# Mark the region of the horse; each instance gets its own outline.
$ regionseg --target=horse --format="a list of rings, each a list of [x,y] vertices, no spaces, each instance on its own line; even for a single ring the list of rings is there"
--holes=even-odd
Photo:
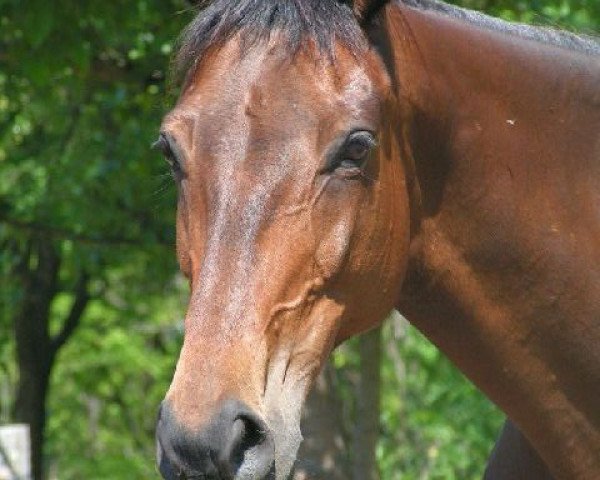
[[[515,25],[433,0],[320,0],[216,0],[203,9],[183,33],[174,66],[181,83],[181,97],[163,120],[157,145],[169,163],[178,189],[176,251],[181,270],[189,281],[191,290],[180,357],[157,420],[157,462],[164,479],[285,479],[292,469],[301,437],[298,420],[305,397],[329,353],[341,342],[378,324],[395,307],[506,413],[510,420],[488,466],[486,478],[535,478],[526,472],[573,480],[600,479],[600,78],[600,45],[592,38],[556,30]]]

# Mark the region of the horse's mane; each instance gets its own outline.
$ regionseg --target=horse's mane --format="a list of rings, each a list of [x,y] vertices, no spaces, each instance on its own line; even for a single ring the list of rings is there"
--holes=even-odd
[[[556,28],[535,26],[509,22],[475,11],[462,8],[436,0],[396,0],[396,1],[418,9],[435,11],[467,22],[477,26],[509,34],[518,37],[568,49],[590,55],[600,55],[600,40],[595,36],[576,34],[569,31]]]
[[[366,40],[362,31],[354,16],[350,6],[337,0],[215,0],[208,3],[182,33],[174,63],[175,76],[179,79],[187,72],[210,46],[225,41],[233,35],[239,33],[245,48],[258,41],[268,39],[273,31],[285,31],[286,47],[293,54],[303,47],[307,38],[312,39],[319,51],[334,59],[333,51],[335,42],[340,41],[353,51],[366,47]]]
[[[175,79],[181,79],[211,45],[225,41],[233,35],[239,33],[246,49],[254,42],[268,39],[273,31],[285,31],[286,46],[293,54],[305,45],[306,38],[310,38],[321,52],[332,58],[335,41],[340,41],[353,51],[357,51],[365,47],[365,36],[348,3],[340,0],[216,0],[202,3],[207,4],[182,33],[174,63]],[[434,11],[486,28],[522,38],[541,42],[592,55],[600,55],[600,43],[597,38],[557,29],[512,23],[474,11],[461,8],[436,0],[393,0],[415,8]],[[373,4],[379,7],[387,2],[380,1]],[[377,13],[373,10],[368,16]]]

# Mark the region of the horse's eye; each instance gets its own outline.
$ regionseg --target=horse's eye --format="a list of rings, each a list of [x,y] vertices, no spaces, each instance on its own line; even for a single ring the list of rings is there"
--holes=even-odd
[[[349,135],[339,152],[338,157],[338,167],[353,169],[357,168],[362,169],[368,160],[370,151],[377,145],[376,139],[372,133],[367,131],[357,131]]]
[[[178,158],[172,147],[170,142],[166,134],[161,133],[158,139],[152,146],[152,148],[157,149],[162,153],[166,162],[168,163],[173,175],[176,179],[182,175],[182,168]]]

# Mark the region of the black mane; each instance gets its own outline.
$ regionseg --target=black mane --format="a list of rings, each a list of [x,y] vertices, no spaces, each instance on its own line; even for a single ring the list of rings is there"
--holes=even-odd
[[[555,28],[529,25],[510,22],[475,11],[458,7],[436,0],[396,0],[396,1],[418,9],[435,11],[472,24],[487,29],[505,33],[510,35],[551,45],[590,55],[600,55],[600,43],[597,37],[578,34],[565,30]]]
[[[240,33],[245,48],[258,41],[268,40],[272,32],[279,31],[285,33],[286,45],[292,55],[305,45],[305,39],[312,39],[319,51],[332,59],[335,41],[341,41],[352,51],[359,51],[366,47],[366,39],[348,1],[332,0],[214,0],[203,8],[182,34],[174,63],[175,79],[181,79],[211,45],[223,42],[235,34]],[[600,44],[597,38],[551,28],[538,27],[508,22],[474,11],[461,8],[436,0],[392,0],[418,9],[435,11],[470,23],[477,26],[591,55],[600,55]],[[374,3],[368,17],[374,15],[377,9],[386,3],[382,0]]]
[[[366,46],[366,39],[349,5],[338,0],[214,0],[203,9],[183,32],[174,65],[177,78],[181,78],[195,63],[210,45],[225,41],[233,35],[239,33],[246,47],[259,41],[268,40],[272,32],[279,31],[283,32],[287,41],[286,46],[293,54],[303,47],[305,39],[310,38],[321,52],[332,58],[335,41],[343,42],[351,51],[356,51]]]

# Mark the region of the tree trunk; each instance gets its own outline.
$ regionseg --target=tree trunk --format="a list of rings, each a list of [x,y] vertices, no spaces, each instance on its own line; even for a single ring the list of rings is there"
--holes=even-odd
[[[13,320],[19,378],[14,409],[14,420],[28,424],[30,428],[31,466],[33,480],[44,480],[44,465],[43,450],[46,420],[46,403],[51,371],[57,351],[64,345],[78,324],[89,299],[87,288],[87,275],[81,274],[76,288],[74,302],[59,334],[54,337],[50,336],[49,327],[52,302],[59,290],[60,251],[50,242],[35,238],[30,244],[15,272],[15,276],[20,280],[23,293],[21,301]]]
[[[378,480],[379,476],[376,459],[376,448],[379,432],[380,392],[381,335],[380,327],[361,336],[359,340],[360,364],[360,374],[356,392],[356,422],[354,430],[352,451],[354,456],[352,476],[354,480]]]
[[[18,422],[28,424],[30,428],[31,466],[32,478],[35,480],[41,480],[44,475],[43,448],[45,435],[46,415],[46,402],[49,380],[49,366],[45,366],[44,371],[40,369],[31,368],[31,366],[19,365],[19,373],[21,377],[28,377],[27,379],[19,382],[16,399],[15,410],[15,418]],[[34,373],[33,370],[39,370]]]
[[[348,480],[348,455],[343,433],[342,403],[335,388],[335,372],[333,367],[329,362],[318,378],[316,384],[308,398],[305,407],[302,423],[302,430],[304,439],[299,452],[293,480]]]
[[[36,480],[43,479],[43,457],[42,450],[45,426],[45,404],[52,359],[48,326],[51,304],[57,289],[60,260],[58,253],[49,242],[39,242],[33,258],[28,258],[20,265],[21,269],[18,273],[23,283],[23,296],[20,307],[14,318],[14,326],[19,380],[14,411],[15,420],[30,425],[31,457],[32,477]],[[29,268],[29,263],[37,263],[33,269]]]

